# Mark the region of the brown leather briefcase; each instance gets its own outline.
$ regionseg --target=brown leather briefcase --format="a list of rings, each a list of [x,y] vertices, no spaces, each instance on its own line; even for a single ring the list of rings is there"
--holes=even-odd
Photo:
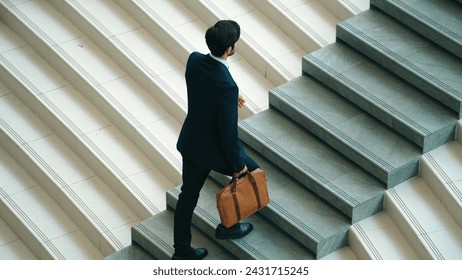
[[[269,203],[269,197],[267,187],[267,179],[264,170],[260,169],[257,169],[251,172],[248,172],[243,176],[239,178],[233,178],[231,183],[225,187],[216,194],[217,206],[222,225],[228,228],[234,225],[264,207]]]

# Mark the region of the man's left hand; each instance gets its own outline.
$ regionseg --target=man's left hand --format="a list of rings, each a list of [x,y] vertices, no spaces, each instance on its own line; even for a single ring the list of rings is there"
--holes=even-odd
[[[245,100],[243,96],[241,95],[239,95],[238,98],[238,107],[241,108],[244,106],[245,102]]]

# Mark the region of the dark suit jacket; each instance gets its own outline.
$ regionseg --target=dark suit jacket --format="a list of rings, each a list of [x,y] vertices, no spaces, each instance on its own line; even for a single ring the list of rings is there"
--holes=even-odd
[[[225,65],[214,59],[209,55],[193,52],[188,59],[185,75],[186,79],[188,100],[188,112],[178,139],[177,148],[183,157],[201,168],[219,171],[227,170],[233,172],[238,172],[244,168],[244,152],[238,136],[237,126],[238,122],[238,87]]]

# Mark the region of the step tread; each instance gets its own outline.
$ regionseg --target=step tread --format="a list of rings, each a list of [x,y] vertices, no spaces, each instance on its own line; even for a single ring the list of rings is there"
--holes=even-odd
[[[366,260],[370,259],[375,260],[416,260],[420,259],[406,239],[400,231],[400,229],[394,222],[385,210],[353,225],[350,231],[349,244],[352,249],[358,257],[360,259]]]
[[[321,258],[330,253],[346,245],[346,236],[350,223],[349,218],[336,209],[321,198],[306,188],[256,151],[245,145],[246,152],[250,157],[254,159],[267,174],[268,189],[270,197],[270,204],[259,212],[316,254],[317,258]],[[230,178],[225,176],[214,173],[212,177],[224,186],[229,182]]]
[[[84,236],[78,239],[68,238],[76,234],[82,234],[76,227],[75,223],[68,216],[60,207],[26,172],[4,149],[0,147],[0,176],[2,179],[2,185],[0,191],[1,204],[6,208],[1,211],[4,218],[8,209],[8,220],[16,229],[21,228],[26,230],[19,233],[22,242],[27,246],[35,249],[35,255],[43,259],[101,259],[102,256],[94,245]],[[68,250],[69,247],[75,248],[75,250]]]
[[[346,246],[334,252],[320,259],[323,260],[358,260],[358,258],[351,248],[349,247],[351,246]]]
[[[462,225],[462,161],[461,157],[462,153],[462,146],[458,141],[453,141],[424,155],[421,164],[421,176],[427,181],[429,186],[437,197],[445,206],[448,212],[452,214],[453,218],[457,221],[459,225]]]
[[[386,193],[386,210],[396,223],[397,223],[411,245],[419,256],[424,259],[462,259],[462,250],[454,250],[454,248],[459,248],[462,241],[462,227],[458,225],[454,219],[447,211],[442,203],[434,194],[422,178],[418,177],[398,186]]]
[[[0,228],[2,229],[0,232],[0,260],[37,260],[37,257],[33,253],[20,239],[15,233],[8,225],[0,215]]]
[[[224,247],[239,259],[315,259],[315,255],[275,225],[258,213],[256,213],[245,220],[245,222],[251,222],[254,226],[254,230],[248,235],[240,239],[217,240],[217,243]],[[207,179],[202,189],[198,204],[194,212],[193,223],[207,234],[210,238],[214,238],[215,230],[216,226],[220,223],[218,212],[216,206],[216,194],[223,186],[212,179]],[[181,187],[177,187],[168,192],[168,196],[167,200],[170,207],[175,207]]]
[[[409,0],[404,1],[400,0],[371,0],[371,5],[378,7],[411,27],[423,35],[428,37],[433,41],[449,50],[460,57],[462,57],[462,30],[460,27],[462,24],[462,8],[460,4],[452,0],[429,1]]]
[[[173,245],[173,221],[174,213],[170,208],[164,211],[149,218],[134,226],[132,230],[133,241],[140,245],[158,259],[163,260],[169,260],[174,252]],[[192,236],[192,242],[191,246],[196,248],[200,247],[205,248],[210,252],[206,258],[208,260],[232,260],[236,258],[204,233],[194,226],[191,227]]]
[[[106,260],[157,260],[157,258],[156,258],[142,247],[135,243],[132,243],[132,244],[128,246],[123,249],[116,252],[104,258]]]
[[[71,149],[25,106],[13,94],[1,97],[0,125],[2,137],[5,141],[3,145],[4,149],[8,146],[11,153],[19,153],[14,157],[29,161],[31,163],[19,162],[24,169],[27,163],[27,168],[32,167],[35,175],[34,179],[46,181],[46,185],[42,184],[47,193],[54,194],[53,199],[59,202],[63,209],[94,244],[100,244],[99,250],[105,255],[110,248],[104,248],[106,243],[110,244],[109,247],[122,249],[130,240],[128,235],[120,232],[120,228],[138,220],[137,216],[132,212],[75,152]],[[73,216],[75,208],[83,214],[84,219],[79,215]],[[94,234],[89,236],[89,230]],[[88,228],[90,222],[92,229]]]
[[[314,136],[306,130],[280,113],[273,109],[269,109],[259,114],[246,119],[240,125],[240,131],[241,139],[269,160],[280,167],[304,185],[328,201],[348,216],[352,218],[354,222],[370,215],[381,209],[381,201],[385,188],[384,184],[351,161]]]
[[[454,112],[424,94],[404,81],[389,72],[351,48],[342,43],[337,42],[303,57],[304,71],[328,85],[337,92],[347,98],[379,119],[426,150],[436,147],[454,138],[454,132],[457,116]]]
[[[100,48],[87,37],[80,32],[64,15],[59,13],[51,4],[46,2],[28,2],[10,11],[16,16],[25,22],[27,27],[42,40],[49,47],[48,51],[50,56],[57,55],[57,63],[52,65],[60,68],[66,66],[73,69],[58,74],[65,76],[68,81],[76,81],[73,85],[109,118],[120,127],[124,129],[124,133],[130,136],[130,140],[135,143],[141,143],[143,138],[154,150],[163,155],[163,159],[167,162],[169,172],[165,172],[166,175],[174,174],[170,180],[177,181],[181,167],[181,158],[175,147],[171,142],[171,138],[175,138],[180,128],[180,124],[171,114],[161,107],[158,101],[146,90],[141,87],[130,77]],[[159,135],[155,132],[162,123],[169,123],[164,128],[171,128],[163,135]],[[27,22],[34,22],[34,25],[27,25]],[[66,41],[61,42],[62,37],[66,37]],[[35,44],[30,46],[36,48]],[[86,81],[81,81],[82,77]]]
[[[370,10],[338,24],[338,30],[348,32],[337,32],[339,37],[378,62],[393,72],[400,73],[404,77],[423,91],[441,101],[446,105],[457,112],[461,112],[462,94],[462,61],[437,46],[378,10]],[[381,56],[385,56],[387,60],[381,59]],[[414,81],[416,76],[418,80]]]
[[[201,0],[197,2],[191,1],[183,1],[183,3],[202,18],[209,20],[205,23],[208,25],[214,24],[215,20],[228,18],[237,21],[241,27],[241,34],[239,48],[246,60],[256,68],[261,75],[263,75],[274,84],[279,84],[287,81],[299,75],[301,69],[300,64],[300,58],[306,53],[295,42],[286,35],[257,9],[249,3],[245,2],[216,2],[208,0]]]
[[[138,206],[133,206],[136,211],[145,216],[163,210],[165,203],[160,202],[149,194],[153,192],[146,188],[143,183],[136,176],[142,173],[151,176],[156,176],[159,183],[158,188],[162,188],[162,184],[167,184],[168,188],[174,185],[158,171],[157,167],[152,164],[119,129],[115,128],[113,124],[92,104],[80,95],[78,91],[66,82],[52,85],[46,90],[40,87],[41,79],[37,80],[30,73],[31,69],[40,69],[42,77],[55,77],[65,80],[31,49],[27,47],[16,50],[10,53],[12,57],[7,57],[8,64],[4,64],[8,71],[16,74],[13,78],[20,84],[24,85],[29,95],[37,98],[38,103],[42,105],[45,110],[55,116],[59,123],[49,122],[50,126],[59,127],[63,124],[73,135],[66,140],[68,145],[75,146],[84,145],[112,171],[115,178],[125,178],[124,187],[139,202]],[[22,61],[22,57],[28,57],[28,61]],[[79,148],[80,155],[85,155]]]
[[[319,2],[324,6],[333,14],[337,16],[340,20],[344,20],[360,13],[368,9],[369,9],[369,0],[351,0],[347,1],[323,1]]]
[[[187,9],[181,1],[170,1],[162,2],[156,1],[139,0],[135,1],[119,1],[119,4],[125,8],[132,18],[136,19],[144,26],[137,29],[145,30],[151,33],[151,36],[145,36],[147,39],[140,41],[135,44],[122,44],[128,56],[141,57],[146,56],[146,48],[153,48],[147,40],[155,40],[158,45],[162,44],[170,54],[176,56],[183,68],[191,51],[198,51],[204,53],[208,53],[209,51],[203,39],[207,26],[200,18],[198,18]],[[229,58],[230,70],[234,78],[239,85],[241,94],[246,98],[246,104],[240,111],[240,116],[245,117],[257,113],[267,108],[267,91],[274,86],[260,74],[240,55],[238,49],[235,55]],[[179,80],[184,84],[184,70],[177,72],[174,80],[171,73],[163,74],[158,77],[177,92],[181,92],[182,103],[186,104],[187,100],[186,95],[186,87],[180,86]],[[169,35],[161,34],[154,29],[153,26],[158,26],[164,30]],[[114,43],[121,45],[122,42],[115,40]],[[99,17],[95,14],[95,18],[102,19]],[[140,17],[147,19],[139,20]],[[87,10],[92,11],[89,7]]]
[[[178,81],[184,76],[184,65],[177,60],[161,43],[154,38],[133,18],[116,3],[111,1],[66,1],[62,4],[70,8],[65,10],[64,6],[56,6],[56,8],[60,8],[64,15],[69,14],[78,19],[72,22],[83,29],[87,23],[94,29],[88,31],[87,35],[94,39],[100,47],[107,48],[111,47],[116,50],[108,53],[115,61],[119,61],[120,67],[133,75],[138,75],[133,71],[134,67],[138,69],[138,73],[151,82],[156,84],[162,91],[166,95],[173,99],[177,107],[176,110],[183,111],[181,118],[184,117],[187,107],[187,103],[186,88],[178,86]],[[144,81],[140,84],[144,85],[149,82]],[[126,66],[120,61],[125,61]],[[122,56],[127,59],[121,60]]]
[[[283,31],[302,47],[305,51],[309,52],[331,43],[335,42],[335,27],[339,20],[326,6],[316,1],[300,4],[296,4],[278,0],[264,1],[257,1],[250,1],[255,7]]]
[[[310,76],[304,75],[274,89],[270,93],[270,100],[271,104],[334,147],[351,159],[386,183],[391,186],[409,179],[417,174],[419,160],[421,153],[418,147],[353,104],[320,83]],[[395,150],[397,146],[401,147],[399,151]]]

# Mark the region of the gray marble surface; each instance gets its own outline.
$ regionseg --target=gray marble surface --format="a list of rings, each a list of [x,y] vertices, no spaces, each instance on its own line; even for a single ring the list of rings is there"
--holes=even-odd
[[[240,239],[236,239],[216,240],[218,244],[225,248],[239,259],[314,259],[317,257],[304,246],[270,221],[258,214],[253,214],[244,221],[254,224],[254,230],[248,235]],[[205,183],[200,196],[198,204],[194,212],[193,223],[211,238],[214,238],[215,229],[219,222],[219,217],[216,205],[216,192],[219,191],[222,185],[213,180],[209,179]],[[179,194],[179,189],[176,188],[168,192],[167,200],[170,207],[174,207]]]
[[[140,246],[147,252],[157,259],[164,260],[169,260],[174,252],[173,245],[173,219],[174,213],[170,208],[143,221],[139,224],[133,227],[132,232],[132,238],[134,242],[134,246]],[[192,234],[193,238],[192,243],[193,247],[205,247],[209,252],[207,259],[212,260],[225,260],[236,259],[236,257],[216,243],[214,239],[207,236],[197,228],[193,226],[192,229]]]
[[[383,124],[347,100],[321,84],[312,77],[305,75],[286,83],[271,91],[270,96],[270,104],[284,113],[317,136],[378,178],[387,183],[389,187],[409,179],[418,173],[418,162],[421,155],[420,150],[416,145]],[[406,177],[396,178],[397,173],[401,175],[407,174]]]
[[[462,6],[454,0],[441,0],[433,1],[411,0],[371,0],[371,6],[378,7],[418,32],[454,54],[462,58],[462,27]]]
[[[382,207],[381,202],[386,185],[363,169],[312,134],[274,109],[270,109],[242,121],[240,128],[240,134],[243,141],[256,150],[274,164],[282,169],[312,191],[322,197],[353,220],[357,221],[372,214]]]
[[[434,43],[418,34],[392,18],[377,10],[368,10],[337,25],[337,36],[352,46],[397,75],[405,79],[423,91],[457,112],[461,113],[462,93],[462,60],[439,47]]]
[[[144,248],[137,244],[133,244],[129,246],[110,255],[105,258],[105,260],[157,260],[157,258],[147,251]]]
[[[372,115],[379,120],[423,148],[424,152],[436,147],[424,147],[426,143],[436,143],[440,145],[454,138],[454,129],[458,118],[455,113],[403,80],[399,78],[343,43],[335,43],[309,54],[303,58],[303,68],[305,72],[319,80]]]
[[[269,206],[262,210],[261,214],[270,220],[312,251],[316,253],[317,258],[323,257],[330,253],[347,245],[347,234],[352,220],[338,210],[305,187],[275,165],[249,147],[245,147],[247,152],[266,171],[268,182],[268,187],[271,201]]]

